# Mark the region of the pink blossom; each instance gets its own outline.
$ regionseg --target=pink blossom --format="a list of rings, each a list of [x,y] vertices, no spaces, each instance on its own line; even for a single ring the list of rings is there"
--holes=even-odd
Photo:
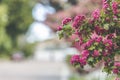
[[[101,39],[103,39],[102,36],[100,36],[94,40],[99,43],[103,40]]]
[[[90,37],[93,41],[94,40],[100,36],[95,32],[93,33],[92,34]]]
[[[85,65],[86,65],[87,62],[86,61],[87,58],[85,57],[81,57],[79,60],[79,61],[82,66]]]
[[[67,24],[73,20],[70,18],[66,18],[62,20],[62,24],[63,26]]]
[[[80,24],[81,23],[77,22],[74,21],[72,25],[76,30],[80,25]]]
[[[117,2],[113,2],[112,5],[113,13],[116,14],[118,13],[117,8],[118,10],[118,3]]]
[[[91,39],[86,42],[86,47],[90,47],[92,44],[94,40]]]
[[[83,50],[87,47],[86,44],[87,43],[83,43],[80,47],[81,50]]]
[[[70,64],[79,63],[80,55],[73,55],[71,58],[70,62],[72,63]]]
[[[116,62],[115,61],[114,66],[119,67],[120,67],[120,62]]]
[[[93,39],[97,39],[95,38],[99,36],[95,33],[97,32],[91,33],[93,34],[89,37],[91,37],[91,39],[95,40]]]
[[[111,50],[113,46],[113,43],[111,39],[105,39],[103,40],[103,44],[104,44],[106,49]]]
[[[62,26],[58,26],[57,29],[59,31],[63,30],[62,29]]]
[[[96,20],[98,20],[100,16],[100,11],[101,10],[97,9],[92,13],[92,17]]]
[[[103,40],[103,44],[105,44],[107,48],[108,47],[112,47],[113,45],[113,43],[111,39],[107,39],[107,35]]]
[[[102,0],[102,3],[106,2],[108,0]]]
[[[100,54],[98,50],[94,50],[93,55],[94,57],[98,57]]]
[[[108,5],[107,0],[103,0],[102,4],[103,2],[103,9],[105,9],[105,10],[109,7],[109,3]]]
[[[79,15],[74,18],[73,27],[77,28],[81,25],[85,18],[85,16],[83,15]]]
[[[119,71],[116,67],[114,70],[113,68],[113,73],[116,74],[120,73],[119,72]]]
[[[83,50],[81,54],[82,54],[82,57],[88,57],[89,55],[89,51],[87,50]]]
[[[116,38],[116,33],[112,33],[110,34],[109,34],[105,37],[108,39]]]
[[[75,21],[77,22],[82,21],[86,18],[85,17],[84,15],[79,15],[75,17],[74,20]]]

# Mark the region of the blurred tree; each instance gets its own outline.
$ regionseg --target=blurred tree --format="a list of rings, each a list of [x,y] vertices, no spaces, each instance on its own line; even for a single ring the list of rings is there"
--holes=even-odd
[[[20,35],[25,33],[29,26],[32,22],[32,14],[31,16],[32,7],[28,0],[5,0],[8,2],[6,2],[9,8],[8,11],[8,17],[9,15],[8,20],[9,20],[8,24],[6,28],[6,30],[9,35],[9,37],[10,35],[13,42],[14,40],[14,46],[16,46],[16,38]]]
[[[35,1],[34,2],[31,0],[0,0],[0,49],[1,53],[0,54],[5,53],[9,54],[8,53],[8,52],[5,51],[9,51],[9,53],[13,53],[11,52],[14,50],[20,49],[19,48],[18,42],[17,40],[19,39],[17,39],[20,35],[24,35],[29,27],[29,26],[33,21],[31,13],[32,9],[34,5]]]
[[[73,5],[77,5],[78,1],[79,0],[68,0],[69,3]]]
[[[49,1],[51,6],[55,8],[56,11],[63,10],[63,7],[61,6],[59,1],[55,0],[51,0]]]
[[[10,38],[7,34],[6,31],[6,27],[8,20],[7,12],[8,8],[6,5],[2,4],[0,6],[0,50],[1,52],[5,52],[6,50],[6,52],[10,50],[11,46],[11,42]]]

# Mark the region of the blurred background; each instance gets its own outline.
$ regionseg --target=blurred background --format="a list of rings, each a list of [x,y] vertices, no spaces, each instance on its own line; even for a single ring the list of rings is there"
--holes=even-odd
[[[0,80],[103,80],[107,79],[105,75],[107,75],[101,71],[99,66],[94,69],[92,69],[88,67],[85,69],[88,71],[84,71],[79,68],[80,67],[75,67],[71,66],[69,61],[71,56],[72,55],[78,53],[79,53],[79,48],[76,46],[79,44],[72,44],[72,42],[75,37],[75,35],[68,39],[64,39],[60,40],[59,39],[56,32],[58,27],[56,26],[61,25],[61,20],[66,17],[74,17],[75,15],[84,14],[89,17],[91,13],[94,9],[99,8],[101,8],[101,0],[0,0]],[[109,76],[108,80],[113,80]]]

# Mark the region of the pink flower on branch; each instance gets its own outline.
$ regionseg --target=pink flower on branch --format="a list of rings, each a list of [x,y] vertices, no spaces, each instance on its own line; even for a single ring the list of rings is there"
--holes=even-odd
[[[108,5],[107,0],[104,0],[102,1],[103,5],[103,9],[107,10],[105,9],[109,8],[109,3]]]
[[[68,24],[68,23],[72,21],[72,19],[70,18],[66,18],[62,20],[62,24],[63,26]]]
[[[58,26],[57,29],[59,31],[63,30],[62,29],[62,26]]]
[[[113,2],[112,5],[113,13],[116,14],[118,13],[117,8],[118,10],[118,3],[117,2]]]
[[[100,35],[96,34],[96,32],[95,32],[91,34],[90,38],[93,40],[94,40]]]
[[[89,55],[89,51],[87,50],[83,50],[81,54],[83,58],[84,57],[88,57]]]
[[[94,40],[91,39],[89,40],[85,43],[86,45],[86,47],[90,47],[94,41]]]
[[[103,44],[105,44],[106,48],[112,48],[113,44],[113,43],[111,39],[104,38],[103,40]]]
[[[97,37],[95,41],[99,43],[102,41],[103,37],[101,36],[98,37],[98,39]]]
[[[100,16],[100,10],[99,9],[95,9],[97,10],[93,11],[92,15],[93,19],[98,20]]]
[[[113,68],[113,72],[114,74],[118,74],[119,73],[119,69],[115,68],[114,70]]]
[[[98,57],[100,54],[98,50],[94,50],[93,55],[94,57]]]
[[[86,65],[87,61],[86,62],[87,58],[85,57],[81,57],[79,61],[81,65],[82,66]]]
[[[111,39],[116,38],[116,33],[110,33],[112,34],[108,34],[106,37],[107,39]]]
[[[74,18],[73,27],[77,29],[79,26],[80,28],[80,26],[84,20],[85,18],[85,16],[84,15],[81,15],[77,16]]]
[[[71,58],[70,62],[72,63],[70,64],[79,63],[80,55],[73,55]]]
[[[114,65],[116,67],[120,67],[120,62],[115,62]]]

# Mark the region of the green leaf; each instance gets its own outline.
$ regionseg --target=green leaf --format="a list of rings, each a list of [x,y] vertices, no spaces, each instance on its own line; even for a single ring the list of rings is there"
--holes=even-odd
[[[108,30],[109,28],[109,24],[104,24],[104,29]]]
[[[100,43],[96,42],[93,44],[97,46],[97,45]]]
[[[79,38],[75,39],[75,42],[78,42],[79,40]]]
[[[92,45],[92,46],[87,49],[89,50],[94,50],[95,48],[96,47]]]
[[[64,37],[63,30],[58,32],[59,38],[60,39]]]
[[[102,49],[100,48],[97,49],[99,50],[97,51],[102,52]]]
[[[95,60],[93,59],[95,58],[92,57],[88,58],[89,63],[90,62],[93,62]]]

